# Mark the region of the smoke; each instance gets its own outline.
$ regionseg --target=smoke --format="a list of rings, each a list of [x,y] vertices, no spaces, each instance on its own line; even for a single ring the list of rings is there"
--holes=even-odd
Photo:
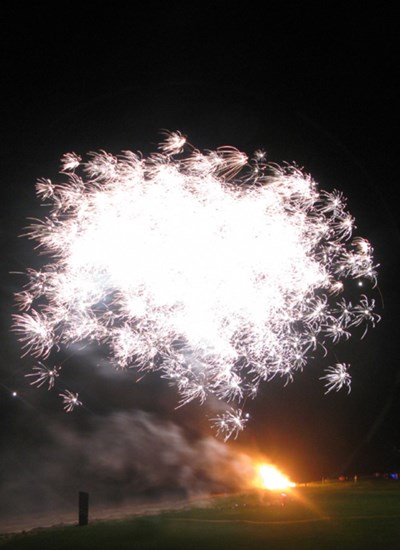
[[[63,424],[58,420],[49,421],[45,435],[36,446],[27,445],[18,452],[14,449],[3,453],[2,484],[0,507],[0,514],[17,514],[59,509],[69,509],[75,505],[77,492],[82,489],[90,493],[92,503],[100,506],[117,505],[130,502],[164,498],[179,498],[210,493],[243,489],[248,483],[251,470],[251,462],[248,456],[211,437],[192,439],[181,428],[170,421],[159,419],[156,415],[140,411],[114,413],[91,421],[87,424],[78,428],[70,424]]]

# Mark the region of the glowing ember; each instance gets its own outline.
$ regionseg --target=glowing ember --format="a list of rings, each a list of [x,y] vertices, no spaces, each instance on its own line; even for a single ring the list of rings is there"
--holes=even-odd
[[[380,319],[374,312],[374,300],[357,294],[347,280],[358,279],[365,289],[375,284],[376,272],[370,244],[363,238],[351,239],[355,219],[346,211],[346,200],[340,192],[320,191],[313,179],[294,166],[281,167],[266,162],[264,153],[257,151],[252,159],[231,146],[204,152],[196,151],[179,132],[167,136],[158,153],[146,157],[127,151],[116,157],[105,152],[90,153],[86,161],[72,152],[62,158],[61,184],[43,178],[37,182],[37,193],[49,209],[47,218],[33,221],[26,234],[51,261],[38,270],[27,269],[28,283],[15,297],[21,313],[14,316],[14,328],[26,352],[43,361],[71,344],[94,341],[108,349],[111,364],[119,368],[136,368],[143,371],[157,371],[178,388],[181,406],[197,398],[201,404],[209,397],[226,403],[225,410],[211,420],[213,425],[225,439],[238,434],[246,425],[249,415],[243,410],[246,399],[255,397],[261,383],[279,375],[289,382],[319,350],[326,354],[328,345],[346,341],[362,324],[364,333]],[[350,387],[349,364],[336,362],[323,377],[327,392]],[[29,376],[32,385],[54,387],[58,382],[60,368],[38,362]],[[62,398],[67,413],[80,403],[76,393],[63,389]]]
[[[274,466],[269,464],[260,464],[257,469],[256,486],[270,490],[286,490],[294,487],[297,485],[293,482],[292,482]]]

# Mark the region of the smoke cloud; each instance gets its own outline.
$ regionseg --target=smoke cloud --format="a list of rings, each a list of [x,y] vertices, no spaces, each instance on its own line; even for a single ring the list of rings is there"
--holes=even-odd
[[[98,506],[108,506],[166,498],[182,498],[219,492],[243,489],[247,485],[251,471],[250,457],[211,437],[191,438],[180,427],[168,420],[162,420],[156,415],[141,411],[115,413],[102,417],[97,417],[79,428],[58,420],[50,420],[37,446],[30,445],[2,452],[2,461],[0,513],[4,515],[38,512],[76,507],[77,491],[82,490],[90,492],[91,503]]]

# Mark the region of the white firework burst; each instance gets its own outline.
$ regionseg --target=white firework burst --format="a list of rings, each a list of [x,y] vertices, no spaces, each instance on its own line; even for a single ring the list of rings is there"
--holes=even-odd
[[[79,395],[78,393],[74,394],[68,390],[66,390],[65,393],[60,393],[59,396],[62,397],[63,401],[64,410],[67,412],[71,412],[73,411],[75,407],[82,405],[82,402],[78,400]]]
[[[334,366],[328,367],[326,370],[326,375],[320,378],[322,380],[326,380],[325,386],[327,389],[325,393],[329,393],[333,390],[338,391],[344,387],[347,387],[349,394],[351,390],[351,377],[348,371],[350,365],[342,363],[339,363]]]
[[[57,367],[47,368],[44,364],[40,363],[32,368],[33,372],[26,375],[26,377],[30,377],[34,378],[31,383],[31,385],[35,385],[38,387],[42,387],[46,382],[48,385],[49,390],[53,388],[55,383],[55,379],[59,376],[59,372],[61,369],[61,367]]]
[[[46,219],[32,222],[26,234],[50,260],[39,270],[27,269],[28,282],[16,298],[22,312],[14,317],[14,327],[26,352],[43,359],[74,342],[96,341],[108,349],[111,362],[118,368],[132,367],[145,371],[157,370],[179,389],[181,406],[196,398],[202,404],[211,396],[227,403],[226,412],[213,422],[225,438],[240,432],[248,419],[242,411],[246,399],[255,397],[260,383],[281,375],[288,382],[305,367],[318,348],[327,353],[327,345],[347,340],[360,325],[373,326],[380,320],[367,296],[346,298],[348,278],[376,284],[376,271],[369,242],[359,237],[352,239],[354,220],[346,210],[346,201],[341,192],[320,191],[313,179],[295,166],[279,166],[266,162],[265,153],[256,152],[253,158],[230,146],[202,152],[191,146],[180,132],[168,134],[157,152],[145,158],[128,150],[117,156],[102,151],[89,154],[86,161],[74,153],[63,155],[60,184],[42,178],[37,185],[37,194],[51,209]],[[336,366],[328,375],[329,388],[350,387],[348,371]],[[68,412],[79,403],[75,394],[62,394]],[[37,372],[36,386],[45,381],[46,371]]]
[[[236,439],[241,431],[245,428],[245,426],[249,419],[249,414],[247,413],[243,414],[243,410],[239,409],[235,410],[233,409],[216,416],[215,418],[211,419],[211,423],[213,427],[217,430],[217,435],[221,435],[226,442],[232,435]]]

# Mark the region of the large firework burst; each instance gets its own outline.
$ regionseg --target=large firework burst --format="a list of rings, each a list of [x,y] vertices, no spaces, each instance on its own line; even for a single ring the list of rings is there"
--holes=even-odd
[[[374,325],[380,318],[374,311],[374,301],[363,294],[354,306],[346,297],[348,278],[377,282],[370,244],[364,238],[352,238],[354,219],[346,210],[346,200],[340,192],[319,190],[313,179],[295,166],[279,166],[266,162],[264,153],[257,151],[251,159],[231,146],[203,152],[193,148],[179,132],[168,134],[156,153],[146,158],[128,151],[116,156],[104,152],[90,153],[85,161],[75,154],[65,154],[62,160],[61,184],[43,178],[37,182],[37,194],[49,207],[48,217],[33,222],[26,233],[51,260],[41,270],[27,270],[29,282],[16,298],[22,312],[14,317],[14,327],[26,352],[43,361],[54,351],[75,342],[95,341],[108,347],[110,360],[116,367],[156,371],[176,385],[183,405],[197,398],[202,404],[210,395],[226,403],[226,410],[212,420],[225,439],[240,432],[248,419],[242,408],[245,400],[256,395],[259,385],[277,375],[289,380],[304,367],[317,348],[349,339],[353,327]],[[326,391],[351,386],[346,364],[327,367]],[[40,386],[47,380],[51,388],[59,370],[40,364],[34,368],[32,384]],[[77,394],[67,393],[75,399],[69,400],[67,410],[79,403]]]

